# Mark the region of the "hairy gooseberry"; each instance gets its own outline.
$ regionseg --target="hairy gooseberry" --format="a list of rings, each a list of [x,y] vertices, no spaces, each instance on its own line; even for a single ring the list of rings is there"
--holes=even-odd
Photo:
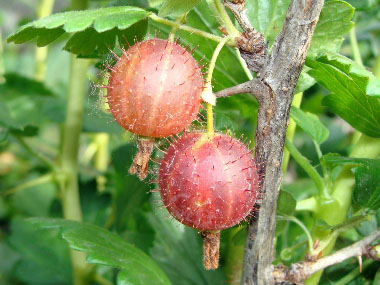
[[[256,167],[250,152],[244,144],[229,136],[222,134],[212,134],[193,132],[181,136],[177,141],[170,145],[161,163],[159,173],[159,188],[164,205],[173,217],[187,226],[200,230],[204,241],[204,264],[207,269],[214,269],[218,266],[219,231],[228,228],[237,224],[249,214],[253,207],[256,200],[258,189],[258,179]]]
[[[137,43],[125,51],[112,69],[107,88],[107,98],[110,110],[118,123],[125,129],[146,139],[138,144],[139,152],[130,170],[133,174],[138,173],[141,179],[145,178],[147,171],[146,165],[153,147],[154,138],[165,137],[176,134],[185,129],[197,116],[201,101],[201,95],[203,88],[203,78],[201,69],[196,61],[188,51],[176,42],[160,39],[151,39]]]

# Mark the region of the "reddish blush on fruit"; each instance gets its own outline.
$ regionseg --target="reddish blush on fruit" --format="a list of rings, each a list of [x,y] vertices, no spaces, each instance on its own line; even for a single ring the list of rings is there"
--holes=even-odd
[[[151,39],[135,44],[123,53],[121,57],[112,69],[106,94],[110,110],[118,123],[125,129],[140,136],[149,138],[138,144],[140,153],[130,169],[131,173],[139,175],[140,179],[145,179],[147,172],[147,163],[153,147],[154,138],[167,137],[178,133],[190,125],[197,115],[201,104],[201,95],[204,83],[201,69],[196,61],[188,51],[177,43],[161,39]]]
[[[195,132],[183,135],[169,147],[161,163],[159,174],[159,187],[163,203],[172,216],[185,225],[200,230],[204,239],[204,246],[208,247],[205,251],[216,252],[205,241],[212,239],[214,243],[219,239],[219,231],[236,225],[252,211],[258,192],[258,179],[256,167],[250,151],[244,144],[229,136],[222,134],[211,134]],[[206,260],[204,252],[204,262],[207,269],[217,268],[218,259]]]
[[[110,109],[117,122],[125,129],[140,136],[151,137],[167,137],[178,133],[186,128],[197,117],[201,101],[201,95],[203,88],[203,79],[202,72],[197,62],[187,50],[175,42],[159,39],[151,39],[142,42],[138,42],[127,50],[113,68],[109,80],[107,98]]]

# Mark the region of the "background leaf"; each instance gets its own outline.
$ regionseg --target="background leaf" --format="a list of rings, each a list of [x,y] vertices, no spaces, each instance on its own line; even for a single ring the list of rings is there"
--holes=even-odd
[[[316,115],[308,112],[304,112],[300,109],[296,107],[292,106],[290,114],[292,118],[296,123],[300,127],[307,133],[319,144],[320,144],[327,140],[329,135],[329,131],[327,127],[322,123]]]
[[[347,164],[352,166],[352,171],[354,174],[355,180],[355,184],[353,196],[356,202],[363,207],[369,208],[375,210],[380,209],[380,159],[374,159],[354,158],[344,157],[337,155],[330,154],[324,156],[323,160],[329,167],[333,167],[337,165],[345,165]]]
[[[188,12],[189,11],[200,2],[202,1],[200,0],[189,0],[185,1],[181,0],[165,0],[162,5],[159,11],[158,15],[162,17],[171,16],[177,17],[182,15]]]
[[[62,237],[69,243],[70,247],[76,250],[87,252],[87,262],[106,265],[119,268],[126,269],[124,273],[128,272],[131,276],[131,280],[144,280],[149,279],[155,284],[170,284],[170,282],[162,271],[152,259],[142,251],[134,246],[128,243],[119,236],[106,230],[106,229],[90,224],[58,219],[53,219],[33,218],[29,220],[34,224],[44,228],[62,228]]]
[[[55,14],[32,22],[20,27],[18,31],[8,37],[7,41],[19,44],[35,39],[39,47],[47,45],[65,33],[75,33],[66,44],[65,49],[75,54],[85,57],[93,57],[101,55],[114,48],[117,37],[121,44],[125,38],[132,39],[136,36],[141,39],[141,34],[145,35],[146,29],[146,23],[141,25],[133,25],[145,19],[150,13],[140,8],[127,6],[121,7],[111,7],[82,11],[73,11]],[[135,33],[138,29],[139,33]]]
[[[289,192],[285,190],[281,190],[279,196],[278,201],[278,205],[277,212],[281,214],[292,215],[294,214],[297,202],[293,195]]]
[[[153,204],[154,212],[147,215],[150,223],[154,229],[156,234],[154,242],[154,246],[150,251],[151,256],[156,259],[173,283],[181,285],[188,284],[219,284],[223,283],[223,275],[220,269],[213,271],[206,271],[203,266],[202,259],[202,239],[196,230],[185,226],[169,216],[167,210],[163,207],[158,208],[157,204]],[[154,195],[151,201],[159,201],[159,195]]]
[[[64,241],[57,238],[57,233],[53,231],[37,230],[28,222],[21,218],[14,218],[11,223],[11,233],[9,237],[9,244],[15,251],[21,255],[14,269],[18,279],[28,284],[41,284],[45,283],[56,284],[67,284],[71,282],[72,275],[68,248]]]
[[[321,11],[320,17],[313,35],[311,44],[308,52],[308,56],[311,57],[327,52],[337,52],[339,51],[345,35],[350,31],[354,24],[351,20],[354,14],[354,8],[349,4],[347,2],[338,0],[339,1],[330,1],[326,2]]]
[[[245,6],[247,10],[247,16],[254,28],[261,32],[271,45],[276,37],[279,33],[282,27],[283,23],[290,1],[291,0],[245,0]]]
[[[369,136],[376,137],[380,137],[380,82],[374,75],[346,57],[336,54],[327,54],[315,59],[308,58],[305,64],[312,69],[308,73],[333,94],[326,96],[323,100],[323,104],[329,107],[335,113],[341,117],[351,125],[358,130]]]

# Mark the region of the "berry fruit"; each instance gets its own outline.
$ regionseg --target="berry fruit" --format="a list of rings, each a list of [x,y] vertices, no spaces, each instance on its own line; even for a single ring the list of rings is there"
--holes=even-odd
[[[160,193],[164,204],[172,216],[185,225],[200,230],[204,239],[204,250],[214,252],[206,241],[216,242],[220,237],[215,235],[220,230],[236,225],[250,213],[256,200],[258,189],[258,179],[256,167],[250,152],[244,144],[233,138],[223,134],[211,134],[194,132],[183,135],[169,147],[161,163],[159,174],[159,183]],[[217,267],[217,260],[209,261],[205,255],[204,260],[206,269],[213,269]]]
[[[151,137],[167,137],[178,133],[186,128],[196,117],[200,106],[203,87],[203,78],[201,70],[196,61],[187,50],[175,42],[159,39],[152,39],[137,43],[125,51],[112,70],[109,80],[107,98],[110,109],[117,122],[125,129],[140,136]]]
[[[159,39],[150,39],[136,44],[123,52],[122,56],[111,70],[107,94],[107,98],[110,110],[118,123],[125,129],[145,138],[138,142],[139,151],[129,171],[132,175],[137,173],[140,179],[145,179],[148,170],[147,164],[153,148],[154,138],[171,136],[185,129],[194,120],[198,113],[201,101],[201,95],[203,88],[203,78],[201,69],[193,58],[190,52],[175,42]]]

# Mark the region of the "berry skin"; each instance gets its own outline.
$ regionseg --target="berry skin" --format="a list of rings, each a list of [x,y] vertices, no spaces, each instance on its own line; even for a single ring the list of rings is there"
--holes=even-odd
[[[258,179],[256,167],[250,151],[238,140],[223,134],[217,134],[209,135],[205,133],[194,133],[184,134],[169,147],[161,163],[159,174],[159,186],[162,199],[165,206],[176,219],[187,226],[203,231],[218,231],[236,225],[250,213],[256,200],[258,189]]]
[[[201,101],[201,95],[203,88],[203,76],[200,68],[189,52],[177,43],[159,39],[152,39],[137,43],[125,51],[112,70],[109,80],[107,98],[110,109],[117,122],[125,129],[140,136],[151,137],[167,137],[178,133],[186,128],[197,117]]]

